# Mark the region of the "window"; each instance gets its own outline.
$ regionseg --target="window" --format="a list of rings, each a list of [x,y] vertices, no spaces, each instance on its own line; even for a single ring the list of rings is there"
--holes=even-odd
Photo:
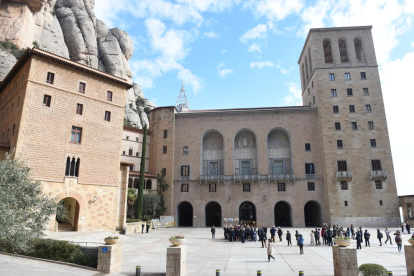
[[[12,103],[10,113],[14,112],[13,111],[14,105],[14,103]]]
[[[341,126],[340,122],[335,122],[335,130],[341,130]]]
[[[209,186],[209,192],[216,192],[217,191],[216,188],[216,184],[214,183],[210,183]]]
[[[163,133],[163,138],[167,138],[168,136],[168,130],[164,130]]]
[[[286,188],[285,183],[278,183],[278,189],[279,193],[281,191],[286,191]]]
[[[310,95],[310,89],[308,87],[308,95]]]
[[[360,72],[361,79],[366,79],[366,73],[364,72]]]
[[[341,190],[348,190],[348,185],[347,181],[342,181],[340,182],[341,186]]]
[[[381,200],[379,200],[379,205],[382,206],[383,206],[383,201]]]
[[[376,139],[370,139],[371,148],[372,147],[376,147]]]
[[[126,140],[129,140],[129,136],[126,136]]]
[[[243,183],[243,192],[250,192],[250,183]]]
[[[365,105],[365,109],[366,113],[371,113],[372,112],[371,105]]]
[[[43,106],[45,106],[50,107],[51,105],[51,96],[49,95],[44,95]]]
[[[314,89],[314,85],[312,80],[311,84],[312,90]]]
[[[80,158],[75,159],[75,157],[69,158],[71,157],[67,157],[66,162],[65,176],[67,176],[78,177],[79,175],[80,162]]]
[[[126,151],[122,151],[124,152],[121,154],[125,155],[126,153]]]
[[[251,167],[251,162],[249,161],[241,161],[241,174],[244,175],[249,175],[253,174],[250,172],[252,172]]]
[[[188,146],[184,146],[183,149],[183,155],[188,155],[189,153],[189,147]]]
[[[25,76],[24,73],[21,78],[21,84],[23,84]]]
[[[355,113],[355,106],[353,105],[349,105],[349,112],[351,113]]]
[[[345,80],[350,80],[351,78],[350,73],[345,73]]]
[[[132,165],[129,166],[131,172],[132,171],[134,170],[134,166]]]
[[[133,154],[133,149],[131,147],[129,150],[129,155],[132,156]]]
[[[163,146],[163,154],[166,154],[167,152],[167,146]]]
[[[314,163],[307,163],[306,162],[305,167],[306,178],[315,178],[315,172]]]
[[[371,131],[372,130],[374,129],[374,125],[373,121],[368,121],[368,127]]]
[[[139,137],[136,137],[136,142],[139,142]]]
[[[348,88],[347,91],[347,96],[353,96],[353,93],[352,88]]]
[[[72,126],[71,137],[71,142],[76,143],[81,143],[82,128],[78,127]]]
[[[381,161],[379,160],[371,160],[372,170],[375,171],[380,171],[382,170]]]
[[[365,96],[369,96],[369,92],[368,88],[363,88],[363,95]]]
[[[343,148],[343,141],[341,140],[337,140],[337,148]]]
[[[190,173],[190,166],[181,166],[181,176],[184,177],[189,177]]]
[[[188,192],[189,189],[188,184],[181,184],[181,192]]]
[[[325,63],[332,63],[333,61],[332,51],[331,44],[331,40],[329,39],[324,39],[323,41],[323,45],[324,53]]]
[[[17,125],[13,124],[12,132],[12,136],[14,136],[15,132],[15,128],[16,126]]]
[[[106,121],[110,122],[111,118],[111,112],[109,111],[105,111],[105,119],[104,117],[105,121]]]
[[[149,178],[146,182],[145,189],[150,190],[152,189],[152,182]]]
[[[20,97],[18,97],[16,108],[18,108],[19,107]]]
[[[308,191],[315,191],[315,182],[307,182]]]
[[[334,73],[329,73],[329,79],[330,81],[334,81],[335,80],[335,76]]]
[[[83,104],[79,104],[78,102],[76,110],[76,114],[82,115],[83,113]]]
[[[341,62],[348,62],[348,56],[347,49],[346,40],[341,38],[341,39],[338,40],[338,44],[339,48]]]
[[[359,38],[355,38],[354,41],[354,46],[357,60],[360,61],[365,61],[365,58],[362,49],[362,42]]]
[[[339,112],[339,107],[337,106],[333,106],[333,113],[338,114]]]
[[[348,201],[344,201],[344,204],[347,208],[348,204]]]
[[[382,189],[382,181],[380,180],[375,180],[375,185],[376,189]]]
[[[305,60],[306,74],[306,78],[308,82],[309,80],[309,76],[308,63],[308,59],[305,55]]]
[[[305,143],[305,150],[307,151],[311,151],[311,144],[309,143]]]
[[[86,85],[86,83],[80,82],[79,83],[79,87],[78,92],[85,93]]]
[[[339,171],[347,171],[347,162],[345,161],[337,161],[338,172]]]
[[[161,173],[161,175],[166,176],[166,168],[162,168]]]
[[[357,130],[357,122],[351,122],[351,129],[353,130]]]
[[[313,105],[315,105],[316,101],[315,96],[313,96]]]
[[[113,96],[113,92],[109,91],[107,91],[107,99],[108,101],[112,101]]]
[[[337,97],[337,93],[336,89],[331,89],[331,96],[333,97]]]
[[[55,75],[54,73],[48,72],[47,74],[47,78],[46,82],[52,84],[54,83],[54,79]]]
[[[136,152],[136,157],[139,157],[139,152]]]

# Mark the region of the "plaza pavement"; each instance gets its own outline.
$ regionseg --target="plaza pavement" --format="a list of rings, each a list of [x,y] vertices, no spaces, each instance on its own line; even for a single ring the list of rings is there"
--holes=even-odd
[[[221,269],[223,275],[256,275],[257,270],[262,270],[262,276],[273,275],[298,275],[300,270],[304,271],[306,276],[311,275],[334,275],[333,266],[332,249],[327,246],[309,246],[309,235],[312,228],[283,228],[283,242],[277,242],[273,244],[273,255],[277,261],[267,261],[267,251],[257,242],[247,242],[243,244],[239,242],[231,243],[223,239],[223,232],[221,228],[217,228],[216,240],[211,239],[210,228],[173,228],[150,230],[149,234],[135,233],[120,237],[123,245],[123,256],[122,271],[111,275],[115,276],[128,275],[135,275],[135,266],[142,265],[142,275],[165,275],[166,267],[166,249],[170,244],[167,237],[174,235],[186,235],[187,257],[187,275],[203,276],[207,275],[214,276],[216,269]],[[0,255],[0,275],[29,275],[33,276],[42,275],[103,275],[90,270],[55,264],[18,258],[13,262],[9,256]],[[405,254],[398,251],[394,241],[392,246],[388,244],[380,247],[376,235],[376,229],[368,229],[371,235],[371,247],[362,246],[362,250],[358,250],[358,265],[365,263],[375,263],[383,265],[388,271],[393,271],[394,275],[406,275],[405,260]],[[67,240],[78,242],[96,242],[88,245],[95,246],[99,244],[103,244],[102,239],[111,232],[92,232],[86,233],[68,232],[49,233],[48,238]],[[304,254],[300,255],[294,239],[292,247],[288,247],[284,238],[287,230],[293,234],[296,229],[304,235],[305,241]],[[404,244],[408,244],[409,235],[403,235]],[[356,248],[356,242],[352,241],[351,247]],[[7,274],[12,271],[19,272],[15,274]],[[397,229],[390,229],[394,232]]]

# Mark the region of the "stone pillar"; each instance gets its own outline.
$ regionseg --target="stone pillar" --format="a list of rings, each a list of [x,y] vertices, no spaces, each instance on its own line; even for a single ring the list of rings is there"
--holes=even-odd
[[[335,276],[358,276],[359,274],[358,270],[357,253],[356,249],[347,247],[332,246],[333,253],[334,273]]]
[[[167,248],[167,259],[166,272],[166,276],[185,276],[186,274],[186,245],[174,246],[173,245]]]
[[[404,246],[406,263],[407,275],[412,275],[412,271],[414,270],[414,246],[412,245],[406,245]]]
[[[99,272],[108,273],[118,272],[121,270],[122,260],[122,244],[117,244],[113,245],[109,245],[99,246],[98,255],[98,262],[97,269]]]

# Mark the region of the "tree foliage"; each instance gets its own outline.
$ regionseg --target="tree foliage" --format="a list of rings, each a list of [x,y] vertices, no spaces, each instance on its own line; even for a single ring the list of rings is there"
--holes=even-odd
[[[153,216],[154,212],[158,209],[158,207],[160,200],[160,196],[156,194],[144,194],[143,199],[143,217]]]
[[[166,211],[167,209],[165,206],[165,202],[163,192],[169,188],[169,185],[165,178],[165,176],[163,173],[159,174],[158,172],[157,177],[157,192],[160,197],[160,199],[157,210],[156,209],[158,216],[162,216]]]
[[[34,239],[43,236],[48,224],[50,216],[54,214],[58,205],[56,201],[43,193],[42,184],[38,181],[33,181],[29,175],[29,168],[20,159],[11,159],[11,155],[6,155],[5,160],[0,163],[0,249],[8,252],[17,253],[21,253],[27,251],[30,246],[29,242]]]
[[[25,50],[20,48],[11,42],[7,41],[0,41],[0,48],[1,48],[8,51],[13,54],[13,56],[17,59],[19,59],[21,57]]]
[[[362,276],[386,276],[388,275],[387,270],[382,266],[378,264],[368,263],[360,266],[359,267],[359,274]]]

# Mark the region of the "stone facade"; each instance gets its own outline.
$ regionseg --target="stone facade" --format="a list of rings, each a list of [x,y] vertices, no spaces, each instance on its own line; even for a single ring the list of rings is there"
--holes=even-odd
[[[0,86],[0,113],[2,117],[0,127],[1,139],[10,142],[10,151],[27,163],[32,178],[42,182],[46,194],[61,200],[69,197],[76,200],[76,204],[69,206],[70,214],[75,209],[72,225],[77,231],[106,230],[124,226],[125,220],[126,175],[129,171],[120,166],[121,147],[126,89],[133,86],[123,80],[38,49],[26,50],[26,52]],[[73,142],[72,135],[73,126],[81,129],[81,143]],[[68,171],[68,165],[74,166],[77,159],[76,176]],[[80,81],[87,85],[84,93],[78,91]],[[54,73],[53,83],[46,82],[48,73]],[[77,104],[83,104],[82,114],[77,114]],[[107,100],[107,90],[113,93],[112,101]],[[111,112],[109,121],[105,120],[106,111]],[[49,229],[55,229],[53,218]]]
[[[358,268],[357,251],[356,249],[347,247],[332,246],[333,255],[334,271],[334,276],[358,276],[359,274]]]
[[[114,245],[110,245],[100,246],[98,248],[98,261],[97,270],[102,273],[113,273],[121,271],[122,265],[122,244],[118,243]],[[106,252],[103,251],[106,246]]]
[[[171,246],[167,248],[167,254],[166,275],[169,276],[185,276],[186,274],[186,247],[185,245],[182,245],[178,246]]]
[[[410,225],[414,225],[414,195],[408,195],[404,196],[399,196],[399,205],[402,209],[403,219],[404,221],[408,221]]]
[[[302,227],[307,226],[319,226],[323,223],[347,225],[353,224],[370,227],[399,225],[397,192],[382,94],[370,27],[311,29],[299,60],[303,94],[303,106],[293,107],[189,111],[179,112],[173,107],[162,107],[151,110],[150,127],[152,131],[150,157],[150,173],[165,172],[170,188],[165,192],[167,215],[174,215],[178,225],[200,227],[212,225],[235,224],[244,221],[253,224]],[[332,57],[325,62],[323,42],[327,37],[331,43]],[[343,41],[348,41],[347,58],[345,54]],[[342,130],[335,130],[335,122],[340,122]],[[357,122],[357,129],[351,129],[351,122]],[[337,147],[337,140],[342,140],[342,147]],[[333,106],[337,106],[340,112],[333,112]],[[335,80],[328,79],[331,73],[335,75]],[[331,97],[331,89],[336,89],[336,94]],[[374,128],[369,129],[372,120]]]
[[[414,270],[414,246],[412,245],[404,245],[405,257],[406,261],[407,275],[412,275],[412,274]]]

